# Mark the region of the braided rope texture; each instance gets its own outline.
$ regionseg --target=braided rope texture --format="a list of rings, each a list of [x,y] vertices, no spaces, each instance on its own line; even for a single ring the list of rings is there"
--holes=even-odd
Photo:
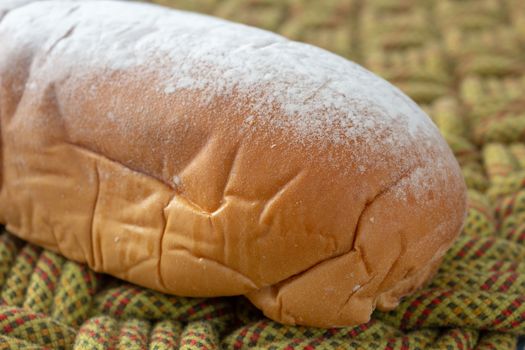
[[[284,326],[267,319],[243,298],[200,299],[171,296],[134,286],[105,275],[97,274],[85,267],[24,242],[5,232],[0,235],[0,349],[129,349],[133,350],[206,349],[406,349],[516,349],[516,335],[525,333],[525,2],[520,0],[157,0],[160,4],[214,15],[275,31],[293,39],[312,43],[356,61],[392,82],[423,106],[439,128],[456,155],[469,188],[469,210],[465,228],[436,275],[428,285],[402,301],[398,308],[388,313],[376,312],[370,322],[356,327],[329,329]]]

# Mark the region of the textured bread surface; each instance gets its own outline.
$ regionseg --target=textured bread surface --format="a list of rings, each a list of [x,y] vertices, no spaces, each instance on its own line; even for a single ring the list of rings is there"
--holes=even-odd
[[[207,17],[140,4],[112,2],[88,2],[42,1],[12,10],[0,22],[0,99],[2,155],[0,219],[10,231],[27,240],[103,272],[157,290],[183,296],[245,295],[270,318],[286,323],[328,327],[357,324],[368,321],[375,307],[385,310],[396,307],[400,297],[416,289],[430,277],[459,232],[465,215],[465,186],[456,159],[428,117],[399,90],[354,63],[312,46],[289,41],[272,33]]]

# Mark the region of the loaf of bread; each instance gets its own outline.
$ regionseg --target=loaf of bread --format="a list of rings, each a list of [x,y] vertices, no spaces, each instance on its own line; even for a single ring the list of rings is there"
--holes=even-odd
[[[93,269],[156,290],[182,296],[203,297],[245,295],[270,318],[284,323],[326,327],[352,325],[368,321],[374,308],[388,310],[430,278],[461,229],[466,207],[465,186],[455,157],[429,118],[404,93],[360,66],[321,49],[254,28],[209,17],[144,4],[112,1],[40,1],[28,4],[4,10],[0,26],[0,78],[1,164],[0,222],[19,237],[88,265]]]

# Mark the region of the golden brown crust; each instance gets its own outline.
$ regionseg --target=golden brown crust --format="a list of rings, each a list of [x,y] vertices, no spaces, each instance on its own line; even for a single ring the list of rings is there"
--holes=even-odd
[[[265,90],[243,90],[239,85],[225,93],[211,94],[204,88],[179,87],[176,94],[165,88],[158,72],[136,66],[112,68],[105,63],[95,64],[89,52],[75,51],[75,44],[102,46],[109,43],[90,41],[88,20],[102,27],[88,5],[49,2],[11,11],[0,24],[0,103],[2,142],[2,186],[0,196],[0,218],[7,228],[21,237],[101,271],[159,291],[188,296],[246,295],[271,318],[282,322],[318,326],[340,326],[366,322],[374,308],[392,309],[403,295],[420,286],[430,276],[461,228],[465,212],[465,186],[451,151],[425,115],[404,96],[369,73],[351,66],[351,79],[362,79],[385,89],[398,116],[390,117],[381,96],[367,96],[364,102],[351,95],[332,110],[320,109],[294,119],[272,99],[271,108],[258,102],[281,92],[269,84]],[[336,89],[338,83],[326,82],[322,87],[303,85],[308,101]],[[289,48],[295,54],[329,54],[256,32]],[[160,18],[171,11],[128,4],[121,7]],[[46,24],[46,15],[63,19],[63,27]],[[32,39],[21,34],[33,15]],[[169,68],[163,60],[147,62],[161,71]],[[357,133],[358,121],[376,126]],[[411,132],[405,120],[420,122]],[[214,72],[214,67],[203,65],[199,70]],[[249,36],[252,29],[234,27]],[[353,115],[338,119],[329,114]],[[72,65],[71,52],[80,60]],[[302,85],[301,79],[288,83]]]

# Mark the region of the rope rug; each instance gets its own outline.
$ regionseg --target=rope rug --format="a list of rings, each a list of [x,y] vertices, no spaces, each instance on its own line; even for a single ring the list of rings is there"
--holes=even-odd
[[[432,281],[424,288],[404,299],[397,309],[389,313],[376,312],[369,323],[355,327],[328,329],[283,326],[265,318],[243,298],[196,299],[168,296],[95,273],[84,266],[64,259],[56,254],[25,243],[6,232],[0,235],[0,349],[235,349],[246,348],[281,349],[516,349],[516,336],[525,333],[525,1],[519,0],[310,0],[157,0],[165,5],[208,13],[276,31],[294,39],[313,43],[356,61],[394,83],[420,104],[435,121],[456,155],[469,188],[469,211],[465,228]]]

